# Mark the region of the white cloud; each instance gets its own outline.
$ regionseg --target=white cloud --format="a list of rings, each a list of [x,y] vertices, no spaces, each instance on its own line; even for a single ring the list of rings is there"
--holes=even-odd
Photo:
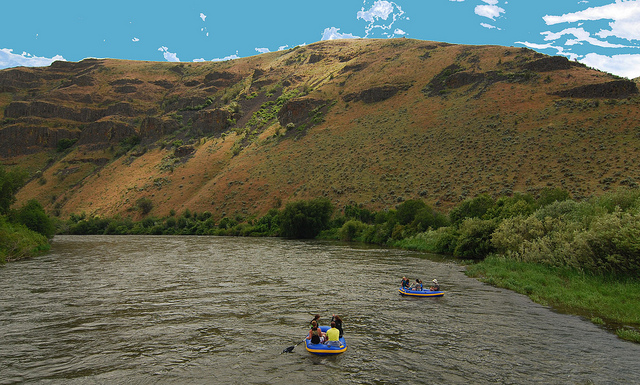
[[[203,22],[204,22],[207,16],[203,13],[200,13],[199,17],[201,18]]]
[[[372,6],[367,10],[362,6],[361,11],[357,12],[357,19],[361,19],[369,23],[365,29],[365,37],[368,37],[371,32],[376,28],[383,30],[383,35],[388,36],[389,34],[384,30],[393,30],[394,23],[398,20],[408,20],[407,16],[403,18],[404,12],[402,9],[397,3],[384,0],[376,0]],[[364,2],[366,5],[366,0]]]
[[[355,36],[351,34],[341,33],[337,32],[341,29],[334,27],[330,27],[332,28],[325,28],[321,40],[328,40],[345,39],[349,39],[360,38],[357,36]]]
[[[490,18],[490,19],[494,20],[499,17],[501,13],[507,12],[502,8],[495,5],[479,5],[475,7],[474,13],[478,15],[484,17]]]
[[[179,58],[178,58],[176,53],[173,53],[169,52],[168,48],[164,46],[161,47],[157,50],[163,52],[163,56],[165,59],[166,60],[170,62],[180,62]]]
[[[501,30],[501,28],[499,28],[493,25],[486,23],[480,23],[481,26],[488,29],[494,29]]]
[[[211,60],[211,61],[216,62],[222,61],[226,61],[241,58],[237,55],[238,53],[238,51],[236,51],[236,54],[230,55],[223,58],[216,58]]]
[[[396,28],[393,33],[396,35],[406,35],[406,32],[398,28]]]
[[[268,53],[271,51],[267,48],[255,48],[256,51],[260,53]]]
[[[21,66],[32,67],[47,66],[56,61],[66,61],[61,55],[57,55],[52,58],[38,57],[24,52],[20,55],[14,54],[12,49],[3,48],[5,49],[0,49],[0,69]]]
[[[394,7],[393,3],[383,0],[377,0],[371,8],[367,11],[365,11],[364,6],[357,14],[357,19],[362,19],[370,23],[372,23],[378,19],[388,20],[389,15],[393,13]]]
[[[556,45],[552,43],[540,44],[528,42],[517,41],[515,44],[521,44],[532,49],[538,50],[542,50],[551,49],[555,50],[558,55],[566,56],[571,60],[578,60],[580,56],[574,53],[570,52],[565,52],[564,47]]]
[[[605,41],[599,40],[591,37],[590,33],[582,28],[568,28],[558,32],[554,32],[548,31],[540,33],[545,36],[544,40],[546,41],[555,40],[559,39],[565,35],[573,35],[576,39],[568,39],[564,45],[572,45],[581,44],[582,42],[586,42],[595,46],[606,48],[630,48],[631,46],[616,44],[609,43]]]
[[[636,54],[628,54],[608,56],[602,55],[595,53],[590,53],[580,60],[583,64],[591,67],[600,69],[607,72],[632,79],[640,76],[640,55]]]
[[[135,37],[133,38],[132,39],[133,42],[138,42],[140,39],[136,37]]]
[[[640,1],[626,1],[616,0],[616,2],[608,5],[597,7],[591,7],[582,11],[556,16],[545,15],[543,18],[547,25],[553,25],[561,23],[568,23],[580,21],[613,20],[613,22],[609,23],[610,30],[600,30],[596,35],[602,38],[606,38],[612,36],[629,40],[640,40]]]
[[[204,58],[200,58],[198,59],[194,59],[191,61],[196,62],[204,62],[205,60]]]
[[[278,51],[281,51],[286,49],[290,46],[286,45],[282,45],[284,46],[280,46],[278,49]]]

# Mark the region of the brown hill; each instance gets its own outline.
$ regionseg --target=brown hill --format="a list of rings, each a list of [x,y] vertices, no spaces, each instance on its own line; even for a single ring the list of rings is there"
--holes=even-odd
[[[174,210],[210,211],[216,217],[259,214],[292,200],[328,197],[339,207],[351,202],[375,209],[392,207],[403,200],[417,198],[444,209],[477,193],[508,194],[518,191],[535,193],[546,186],[562,187],[578,198],[598,194],[619,185],[637,187],[640,180],[640,110],[637,83],[588,68],[564,58],[546,56],[524,48],[455,45],[406,39],[378,40],[325,41],[293,49],[219,63],[166,63],[87,59],[78,63],[56,62],[46,68],[14,68],[0,71],[0,109],[5,114],[0,127],[0,157],[4,165],[26,167],[34,177],[17,195],[20,202],[36,197],[55,214],[135,215],[131,210],[140,197],[154,202],[150,215],[163,216]]]

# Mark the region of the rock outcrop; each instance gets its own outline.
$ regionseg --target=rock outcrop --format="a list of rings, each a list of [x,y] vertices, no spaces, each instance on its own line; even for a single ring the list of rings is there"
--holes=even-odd
[[[637,85],[634,81],[621,79],[599,84],[593,84],[581,86],[570,89],[551,93],[555,95],[563,97],[582,98],[603,98],[618,99],[630,97],[639,93]]]
[[[290,123],[291,123],[297,126],[308,122],[312,117],[312,112],[317,108],[327,103],[326,101],[318,99],[308,98],[298,98],[296,99],[292,99],[284,104],[278,113],[277,118],[281,126],[285,126]]]
[[[345,102],[358,101],[362,101],[366,103],[373,103],[383,101],[392,97],[398,92],[402,90],[408,90],[410,87],[410,85],[405,84],[401,85],[386,85],[375,87],[370,88],[356,93],[351,93],[344,96],[343,99]]]
[[[0,154],[7,157],[34,153],[42,151],[43,148],[55,148],[59,140],[66,139],[73,139],[78,137],[80,132],[76,130],[64,128],[52,128],[42,125],[33,125],[31,124],[21,125],[16,124],[5,127],[0,130]]]
[[[230,120],[232,117],[232,113],[226,109],[219,108],[217,109],[209,109],[198,111],[195,116],[193,124],[194,128],[198,129],[204,133],[210,133],[221,132],[227,129],[230,125]]]

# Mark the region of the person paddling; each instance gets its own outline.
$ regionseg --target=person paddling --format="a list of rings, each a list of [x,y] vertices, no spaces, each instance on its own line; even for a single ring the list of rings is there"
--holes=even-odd
[[[338,315],[333,314],[332,317],[331,322],[334,323],[335,323],[336,327],[339,331],[339,337],[342,338],[343,336],[343,323],[341,319]]]
[[[308,336],[307,335],[306,339],[311,341],[312,344],[319,344],[323,342],[324,342],[325,335],[318,326],[316,321],[314,320],[310,322],[312,326]]]

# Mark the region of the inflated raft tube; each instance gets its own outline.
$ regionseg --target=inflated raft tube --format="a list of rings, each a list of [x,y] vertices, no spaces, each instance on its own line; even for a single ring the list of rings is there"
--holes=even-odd
[[[324,344],[315,344],[311,343],[311,340],[305,340],[306,344],[306,350],[313,354],[320,355],[334,355],[343,353],[347,350],[347,346],[344,337],[339,338],[340,346],[331,346]],[[330,329],[330,327],[324,326],[320,326],[321,331],[326,333],[326,331]]]
[[[440,297],[444,295],[443,291],[420,290],[413,290],[409,288],[401,288],[403,287],[399,288],[399,293],[404,296],[428,297]]]

